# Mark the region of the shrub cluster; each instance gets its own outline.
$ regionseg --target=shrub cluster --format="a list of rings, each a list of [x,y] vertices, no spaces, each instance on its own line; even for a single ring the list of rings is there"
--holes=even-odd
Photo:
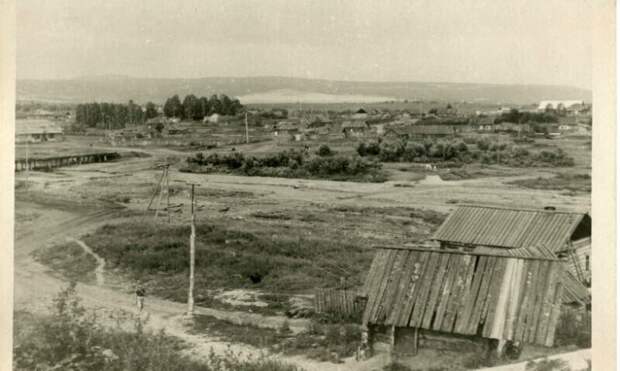
[[[418,142],[406,141],[401,141],[394,143],[360,143],[357,148],[357,151],[360,156],[377,156],[382,162],[427,162],[433,160],[440,160],[447,161],[456,159],[462,161],[467,162],[468,147],[463,141],[441,141],[437,142],[431,141]]]
[[[485,139],[480,139],[473,145],[469,146],[462,141],[426,141],[422,142],[404,141],[393,143],[360,143],[357,148],[359,156],[374,156],[383,162],[419,162],[423,163],[440,161],[454,167],[464,163],[479,162],[485,164],[499,164],[514,167],[542,167],[546,166],[559,167],[568,167],[574,165],[574,160],[559,148],[552,150],[543,150],[539,152],[531,152],[523,147],[513,146],[509,147],[507,143],[498,143]]]
[[[311,156],[302,151],[289,150],[261,157],[247,156],[238,152],[233,152],[225,155],[213,154],[206,156],[202,153],[198,153],[194,156],[187,159],[189,166],[188,171],[226,171],[251,176],[272,176],[294,178],[315,178],[341,180],[355,180],[377,182],[385,181],[385,177],[381,172],[381,164],[375,161],[367,161],[357,156],[353,157],[335,156],[329,147],[319,149],[319,156]]]

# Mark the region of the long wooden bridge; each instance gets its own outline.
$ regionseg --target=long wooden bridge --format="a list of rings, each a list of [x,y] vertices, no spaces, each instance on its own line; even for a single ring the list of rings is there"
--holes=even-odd
[[[116,152],[106,152],[102,153],[95,153],[76,155],[61,156],[41,158],[15,159],[15,170],[16,172],[28,170],[49,170],[60,167],[72,166],[84,164],[111,161],[120,158],[120,154]]]

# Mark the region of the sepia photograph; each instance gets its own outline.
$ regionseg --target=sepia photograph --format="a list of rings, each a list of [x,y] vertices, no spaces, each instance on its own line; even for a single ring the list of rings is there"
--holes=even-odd
[[[593,355],[615,340],[615,251],[614,198],[615,117],[614,35],[615,6],[612,1],[558,0],[371,1],[117,0],[22,0],[14,2],[14,78],[6,90],[14,95],[3,104],[2,127],[11,128],[2,161],[7,170],[9,232],[5,260],[12,283],[4,309],[10,315],[8,370],[199,371],[602,371],[614,369],[612,352],[597,364]]]

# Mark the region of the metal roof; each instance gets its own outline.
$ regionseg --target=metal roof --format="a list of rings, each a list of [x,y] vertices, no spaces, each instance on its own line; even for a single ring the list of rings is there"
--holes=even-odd
[[[588,215],[583,213],[525,209],[511,209],[482,206],[461,206],[452,212],[431,238],[438,241],[466,245],[499,247],[504,248],[529,248],[533,246],[543,247],[554,252],[560,251],[568,241],[577,227]]]

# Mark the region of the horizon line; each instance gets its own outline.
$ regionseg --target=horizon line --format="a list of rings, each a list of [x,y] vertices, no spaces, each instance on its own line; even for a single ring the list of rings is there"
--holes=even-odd
[[[439,81],[405,80],[348,80],[321,78],[302,77],[296,76],[270,75],[240,76],[213,76],[191,77],[154,77],[136,76],[120,74],[97,74],[95,75],[88,75],[68,77],[37,78],[29,77],[16,77],[16,81],[75,81],[79,80],[112,79],[120,80],[125,79],[160,80],[189,80],[212,79],[291,79],[346,83],[368,83],[372,84],[399,83],[439,84],[460,85],[477,85],[500,86],[511,86],[526,87],[530,86],[547,87],[560,87],[578,89],[593,93],[592,88],[581,87],[573,85],[541,83],[505,83],[483,82],[461,82]]]

